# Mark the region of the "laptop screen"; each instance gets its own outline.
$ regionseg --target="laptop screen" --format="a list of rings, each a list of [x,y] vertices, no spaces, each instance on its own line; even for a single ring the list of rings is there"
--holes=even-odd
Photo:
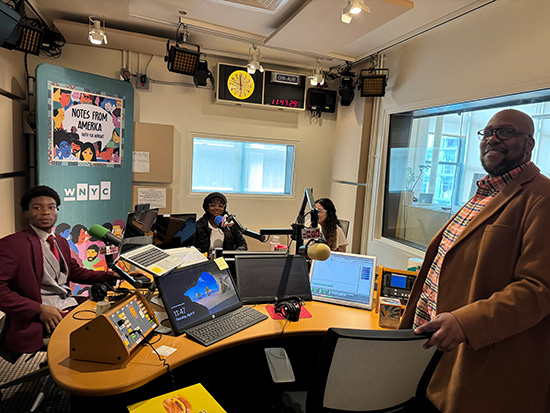
[[[164,249],[172,248],[189,247],[194,246],[195,239],[196,213],[190,213],[188,214],[180,214],[158,215],[153,226],[154,244],[158,247]]]
[[[243,303],[268,303],[295,296],[303,300],[312,300],[306,261],[304,257],[296,255],[284,255],[263,255],[235,256],[236,277],[239,294]]]
[[[368,256],[333,252],[326,261],[317,261],[313,260],[310,275],[311,291],[314,300],[327,302],[372,310],[373,300],[373,294],[376,265],[376,258]]]
[[[155,278],[167,314],[169,318],[175,335],[180,335],[187,329],[242,306],[234,286],[230,275],[227,269],[221,270],[215,261],[206,261],[189,266],[178,268],[163,276]]]
[[[134,249],[135,248],[144,245],[152,244],[153,228],[153,224],[154,224],[158,214],[158,209],[150,209],[148,210],[136,211],[128,213],[125,227],[123,233],[122,244],[120,248],[120,253],[124,253]]]

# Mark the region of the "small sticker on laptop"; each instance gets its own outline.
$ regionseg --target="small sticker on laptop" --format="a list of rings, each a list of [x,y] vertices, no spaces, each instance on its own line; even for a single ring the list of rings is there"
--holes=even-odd
[[[223,270],[228,268],[228,264],[226,262],[223,257],[220,257],[214,260],[220,270]]]
[[[160,274],[162,271],[162,269],[158,267],[154,267],[150,270],[158,274]]]

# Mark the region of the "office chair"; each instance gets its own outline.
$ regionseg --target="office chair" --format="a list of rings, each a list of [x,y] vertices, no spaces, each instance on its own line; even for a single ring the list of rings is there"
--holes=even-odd
[[[347,239],[350,223],[350,221],[341,219],[338,219],[338,224],[343,231]]]
[[[434,348],[423,350],[422,345],[429,337],[422,335],[417,335],[411,330],[363,330],[331,328],[327,333],[307,392],[288,392],[283,394],[283,411],[301,413],[356,412],[425,411],[421,406],[426,401],[424,397],[429,381],[442,354]]]
[[[2,398],[2,394],[1,390],[23,383],[44,377],[48,377],[41,389],[30,410],[30,412],[34,412],[42,402],[47,392],[53,384],[53,379],[50,375],[49,368],[46,360],[40,364],[40,368],[37,370],[0,385],[0,402]],[[7,346],[6,339],[6,334],[9,323],[9,319],[7,315],[4,315],[4,317],[0,319],[0,356],[5,360],[14,365],[16,362],[23,354],[14,352]],[[32,354],[28,355],[28,360],[35,356],[36,352]]]

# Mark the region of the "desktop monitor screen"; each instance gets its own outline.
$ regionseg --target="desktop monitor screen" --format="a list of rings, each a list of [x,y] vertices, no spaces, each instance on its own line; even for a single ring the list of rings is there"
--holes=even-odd
[[[243,303],[267,303],[290,297],[297,297],[303,300],[312,300],[306,261],[303,256],[281,254],[283,255],[265,255],[235,256],[235,262],[238,292]]]
[[[232,250],[223,250],[216,247],[215,252],[216,258],[223,257],[228,266],[230,273],[235,281],[236,282],[235,258],[244,256],[245,257],[254,255],[255,256],[259,255],[280,256],[286,256],[288,253],[281,251],[254,251]]]
[[[154,244],[158,247],[164,249],[172,248],[189,247],[194,246],[195,238],[196,214],[192,213],[187,214],[174,214],[158,215],[153,226],[154,240]]]
[[[311,292],[314,300],[367,309],[372,309],[373,301],[373,295],[376,267],[376,258],[368,256],[352,254],[332,252],[329,258],[325,261],[313,261],[310,273]]]
[[[169,318],[175,335],[180,335],[187,329],[233,310],[242,306],[229,273],[227,269],[221,270],[216,262],[211,260],[202,262],[189,266],[178,268],[163,276],[157,277],[155,281],[157,285],[167,314]]]

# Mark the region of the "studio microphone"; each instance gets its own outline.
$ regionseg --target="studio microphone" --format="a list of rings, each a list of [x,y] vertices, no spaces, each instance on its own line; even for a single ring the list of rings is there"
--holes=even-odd
[[[214,218],[214,221],[219,228],[224,229],[225,229],[233,225],[233,223],[232,223],[227,220],[225,215],[219,215]]]
[[[313,259],[319,261],[325,261],[330,257],[331,251],[328,245],[324,243],[316,241],[311,241],[304,245],[298,248],[298,254],[308,258]]]
[[[108,229],[98,224],[95,224],[90,227],[89,232],[90,236],[109,244],[117,246],[117,247],[121,245],[122,240],[109,231]]]

